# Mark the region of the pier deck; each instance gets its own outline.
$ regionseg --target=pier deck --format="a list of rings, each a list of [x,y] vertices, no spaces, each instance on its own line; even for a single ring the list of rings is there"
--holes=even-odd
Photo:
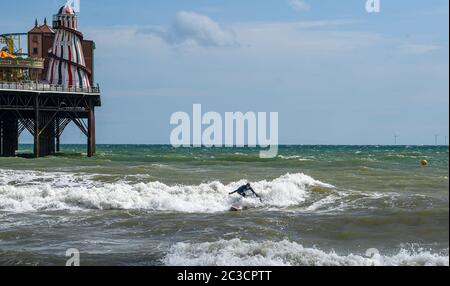
[[[96,150],[95,123],[95,108],[101,106],[101,96],[99,87],[85,88],[65,87],[39,83],[0,83],[0,157],[8,157],[15,156],[19,146],[19,137],[23,131],[27,130],[34,138],[34,157],[43,157],[60,151],[60,137],[69,123],[73,122],[87,138],[87,153],[88,157],[94,156]]]

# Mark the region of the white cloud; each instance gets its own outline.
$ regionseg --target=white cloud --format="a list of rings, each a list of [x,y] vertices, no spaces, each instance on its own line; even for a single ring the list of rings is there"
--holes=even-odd
[[[424,54],[436,51],[440,49],[441,49],[441,47],[437,45],[417,44],[405,44],[400,47],[401,51],[406,53],[413,54]]]
[[[299,11],[308,11],[312,8],[311,7],[309,4],[302,0],[289,0],[289,4],[294,10]]]
[[[193,12],[180,11],[176,15],[175,19],[169,28],[153,28],[141,29],[139,32],[147,34],[152,34],[158,36],[170,44],[179,45],[188,44],[194,44],[207,47],[228,47],[237,45],[235,34],[233,30],[221,27],[220,25],[209,17],[205,15]]]
[[[162,55],[172,58],[176,53],[187,52],[191,55],[196,54],[205,56],[212,54],[216,57],[229,56],[262,59],[269,61],[276,61],[282,58],[290,58],[294,57],[307,58],[311,56],[336,57],[345,53],[350,53],[355,50],[377,45],[384,39],[380,34],[346,31],[336,31],[336,27],[355,24],[357,21],[347,19],[293,22],[244,22],[230,25],[228,30],[221,28],[210,19],[201,15],[202,21],[197,21],[198,15],[194,13],[195,21],[189,21],[190,17],[186,17],[185,12],[180,12],[176,21],[168,27],[144,26],[114,27],[107,31],[90,31],[90,37],[95,39],[105,47],[116,47],[112,50],[104,51],[102,55],[116,54],[118,46],[122,50],[130,51],[129,53],[124,53],[124,57],[128,58],[131,52],[130,48],[140,54],[153,55],[157,54],[161,56],[151,59],[160,61]],[[206,50],[202,47],[226,47],[232,46],[237,48],[231,49],[210,49]],[[182,48],[180,49],[168,49],[168,45]],[[140,45],[135,45],[136,41]]]
[[[273,30],[284,30],[286,29],[303,30],[321,28],[327,28],[331,30],[333,28],[340,27],[338,26],[353,25],[359,23],[359,21],[350,19],[337,19],[335,20],[324,20],[304,21],[288,22],[284,21],[274,22],[247,22],[237,23],[231,26],[236,33],[238,33],[239,29],[246,28],[248,29],[252,28],[256,30],[266,29]]]
[[[352,25],[356,21],[348,20],[323,20],[321,21],[281,22],[251,23],[245,23],[237,24],[232,26],[236,32],[237,38],[241,46],[244,47],[243,53],[250,52],[249,57],[257,57],[275,61],[281,58],[309,58],[312,56],[316,57],[337,58],[345,54],[351,54],[355,51],[379,45],[384,41],[383,36],[378,34],[369,32],[347,31],[338,31],[334,28],[344,25]]]

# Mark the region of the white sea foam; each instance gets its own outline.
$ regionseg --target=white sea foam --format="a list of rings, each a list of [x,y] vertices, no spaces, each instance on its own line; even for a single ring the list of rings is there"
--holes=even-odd
[[[82,184],[87,185],[91,185],[96,182],[92,180],[96,175],[90,175],[84,174],[81,176],[72,173],[56,172],[23,171],[9,170],[4,170],[0,169],[0,186],[11,185],[17,186],[32,185],[36,185],[47,184],[53,187],[59,187],[79,185]]]
[[[0,210],[15,212],[25,212],[47,210],[63,210],[97,209],[106,210],[116,209],[137,210],[188,212],[195,213],[209,213],[227,211],[234,203],[240,203],[245,206],[254,207],[284,208],[297,205],[305,201],[310,195],[310,188],[317,186],[332,188],[332,186],[316,180],[304,174],[288,174],[270,181],[261,181],[253,183],[253,186],[263,198],[262,202],[255,197],[241,198],[237,196],[228,196],[229,192],[244,184],[243,180],[225,185],[218,181],[196,185],[168,185],[158,182],[131,184],[129,182],[103,183],[93,180],[94,175],[79,175],[59,173],[49,173],[23,172],[18,175],[16,171],[2,172],[0,179]]]
[[[243,265],[248,266],[382,266],[449,266],[449,258],[448,254],[442,255],[425,251],[414,252],[401,249],[397,254],[391,255],[380,255],[367,257],[363,254],[359,255],[355,254],[341,255],[333,251],[328,252],[313,248],[307,248],[295,242],[291,242],[286,240],[278,242],[269,241],[259,242],[249,241],[249,242],[238,239],[231,240],[222,240],[210,243],[178,243],[172,246],[163,260],[163,263],[170,266],[239,266]]]
[[[279,155],[278,158],[285,160],[294,160],[296,159],[300,161],[312,161],[312,159],[310,158],[304,158],[300,156],[296,155],[287,156],[281,155]]]
[[[343,203],[342,201],[340,205],[336,206],[333,205],[338,201],[341,201],[341,197],[337,195],[329,195],[324,198],[314,202],[310,205],[304,209],[304,211],[309,212],[320,212],[320,211],[325,209],[326,211],[343,209]]]

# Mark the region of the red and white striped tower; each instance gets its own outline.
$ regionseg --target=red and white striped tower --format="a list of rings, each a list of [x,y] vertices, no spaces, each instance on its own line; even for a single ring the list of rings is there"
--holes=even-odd
[[[87,88],[91,86],[89,79],[90,72],[86,67],[85,59],[83,53],[82,47],[83,35],[78,30],[78,19],[76,14],[70,5],[66,4],[65,6],[61,7],[57,14],[54,16],[53,27],[56,31],[56,34],[52,49],[49,52],[50,59],[47,80],[50,84],[59,85],[70,87]]]

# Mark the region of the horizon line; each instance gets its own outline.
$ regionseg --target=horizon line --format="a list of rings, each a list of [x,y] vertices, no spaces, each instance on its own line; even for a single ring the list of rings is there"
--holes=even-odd
[[[309,144],[294,143],[292,144],[278,144],[273,146],[356,146],[354,147],[361,146],[380,146],[397,147],[419,146],[428,147],[449,147],[450,145],[440,144],[434,145],[436,144]],[[171,144],[165,143],[100,143],[96,143],[97,146],[113,145],[120,146],[172,146]],[[228,147],[229,146],[209,147],[203,146],[199,147],[191,146],[186,147],[175,147],[178,148],[183,148],[187,149],[192,148],[192,149],[207,148],[241,148],[268,149],[259,146],[253,147],[246,146],[240,147],[236,146]],[[62,143],[59,145],[63,146],[72,145],[76,145],[85,146],[86,143]],[[19,145],[34,145],[34,143],[19,143]]]

